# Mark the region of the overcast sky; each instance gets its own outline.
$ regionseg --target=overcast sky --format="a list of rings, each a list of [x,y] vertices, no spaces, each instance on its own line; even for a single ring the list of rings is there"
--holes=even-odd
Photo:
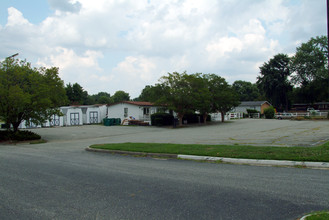
[[[124,90],[133,98],[137,97],[146,85],[155,85],[160,77],[174,71],[192,73],[214,73],[224,77],[230,84],[239,79],[255,83],[261,65],[278,53],[293,54],[297,46],[313,37],[327,34],[326,0],[168,0],[32,0],[0,0],[0,60],[19,52],[19,59],[26,59],[34,66],[59,67],[60,76],[66,84],[78,82],[90,94],[95,94],[101,91],[107,92],[113,95],[116,90]]]

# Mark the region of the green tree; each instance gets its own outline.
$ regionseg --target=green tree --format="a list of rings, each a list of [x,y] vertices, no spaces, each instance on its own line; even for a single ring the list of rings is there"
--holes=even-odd
[[[265,109],[264,110],[264,114],[266,119],[273,119],[275,116],[275,110],[273,106],[269,107]]]
[[[129,101],[130,99],[129,93],[127,93],[123,91],[119,90],[120,91],[116,91],[114,95],[110,98],[110,103],[116,103],[124,101]]]
[[[187,79],[189,82],[192,91],[191,96],[193,102],[193,110],[195,111],[199,111],[202,116],[203,116],[204,123],[206,123],[207,117],[211,112],[212,114],[212,95],[209,89],[208,80],[202,73],[198,73],[187,76]]]
[[[293,73],[291,82],[296,86],[296,89],[294,90],[295,102],[301,102],[312,103],[318,101],[323,101],[328,100],[329,96],[328,91],[329,87],[328,82],[328,41],[326,36],[316,37],[317,38],[312,38],[307,42],[296,48],[296,54],[292,57],[291,64],[291,69]]]
[[[227,83],[225,79],[215,74],[209,74],[204,77],[206,77],[208,82],[208,86],[211,96],[211,112],[219,112],[221,113],[222,121],[223,123],[225,114],[233,108],[239,105],[240,104],[239,97],[235,90]]]
[[[83,104],[87,104],[86,102],[88,98],[88,92],[86,91],[84,91],[83,87],[77,83],[74,83],[72,86],[69,82],[69,84],[67,84],[65,88],[66,92],[66,94],[70,102],[70,104],[78,105]]]
[[[20,124],[23,120],[37,124],[41,124],[51,117],[54,114],[61,114],[58,107],[67,103],[67,99],[63,82],[58,75],[58,68],[53,67],[51,68],[32,68],[30,63],[11,58],[8,58],[0,63],[0,118],[7,123],[12,125],[14,131],[16,132]]]
[[[288,110],[289,104],[289,94],[292,90],[292,86],[288,79],[291,74],[289,66],[290,58],[285,54],[277,54],[271,59],[263,64],[260,68],[260,76],[257,77],[257,85],[260,91],[264,93],[269,102],[270,102],[280,110]]]
[[[154,102],[158,101],[159,97],[162,95],[163,89],[161,85],[159,84],[154,85],[156,86],[147,85],[142,91],[140,95],[135,101],[141,101]]]
[[[225,80],[225,79],[215,74],[209,74],[203,75],[202,73],[198,73],[189,75],[185,72],[181,74],[175,72],[173,73],[168,73],[168,76],[161,77],[163,91],[158,103],[166,105],[170,109],[176,112],[179,119],[179,125],[182,125],[182,120],[185,114],[192,113],[199,111],[204,117],[205,120],[209,114],[218,111],[222,113],[222,122],[224,119],[224,114],[239,104],[238,96],[232,88]]]
[[[239,100],[242,101],[254,101],[258,100],[261,96],[257,87],[257,85],[250,82],[240,80],[236,80],[232,85],[232,87],[236,92],[239,96]]]
[[[94,95],[89,96],[90,98],[93,102],[92,104],[109,104],[111,102],[110,98],[111,98],[110,94],[106,92],[100,92]]]
[[[193,90],[190,85],[188,80],[188,76],[186,72],[179,74],[178,72],[168,73],[168,76],[163,76],[160,80],[162,83],[163,92],[157,103],[165,105],[171,110],[175,111],[179,120],[179,125],[182,125],[182,120],[185,114],[192,113],[195,107],[192,95]]]

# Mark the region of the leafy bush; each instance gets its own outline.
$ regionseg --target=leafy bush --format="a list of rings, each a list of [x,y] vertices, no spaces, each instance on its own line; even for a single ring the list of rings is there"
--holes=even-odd
[[[0,140],[3,141],[13,140],[18,141],[35,140],[41,139],[41,136],[37,134],[30,131],[19,131],[15,132],[10,130],[5,130],[0,131]]]
[[[250,114],[258,113],[260,112],[254,109],[246,109],[247,113]]]
[[[173,123],[174,118],[171,114],[167,113],[156,113],[151,115],[151,124],[154,126],[161,126],[172,125]]]
[[[275,111],[274,107],[271,106],[271,107],[264,109],[264,114],[266,119],[273,119],[275,115]]]
[[[203,121],[203,115],[197,114],[185,114],[183,118],[183,122],[184,121],[186,120],[188,124],[195,123],[199,123],[199,122],[203,123],[204,119]],[[210,121],[211,120],[211,116],[209,114],[207,117],[207,121]]]
[[[154,124],[158,126],[162,126],[163,124],[163,118],[155,118],[154,120]]]

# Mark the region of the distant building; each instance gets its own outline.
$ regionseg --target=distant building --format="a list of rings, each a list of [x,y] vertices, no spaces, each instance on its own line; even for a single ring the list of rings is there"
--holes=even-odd
[[[314,108],[315,110],[324,111],[329,111],[329,102],[318,102],[313,104],[309,103],[301,103],[293,104],[292,106],[292,110],[295,111],[307,111],[308,108]]]
[[[242,101],[240,105],[235,108],[235,112],[240,112],[247,113],[247,109],[251,109],[259,111],[262,115],[264,113],[264,109],[265,109],[272,106],[269,102],[265,101]]]
[[[116,103],[108,105],[108,118],[120,118],[122,122],[123,121],[128,119],[137,120],[145,122],[150,122],[151,120],[151,114],[157,113],[159,108],[164,108],[162,107],[157,106],[150,102],[128,101],[124,101],[122,102]]]

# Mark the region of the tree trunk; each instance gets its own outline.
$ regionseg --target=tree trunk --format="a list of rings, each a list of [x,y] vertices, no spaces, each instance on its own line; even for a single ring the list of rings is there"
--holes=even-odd
[[[177,114],[179,121],[179,126],[182,126],[183,124],[183,118],[184,114],[179,113]]]
[[[208,113],[204,113],[203,116],[203,121],[205,125],[207,123],[207,119]]]
[[[222,120],[220,121],[224,122],[225,118],[225,112],[221,111],[221,118]]]
[[[18,131],[18,128],[20,124],[20,122],[13,122],[12,125],[13,125],[13,129],[15,133]]]

